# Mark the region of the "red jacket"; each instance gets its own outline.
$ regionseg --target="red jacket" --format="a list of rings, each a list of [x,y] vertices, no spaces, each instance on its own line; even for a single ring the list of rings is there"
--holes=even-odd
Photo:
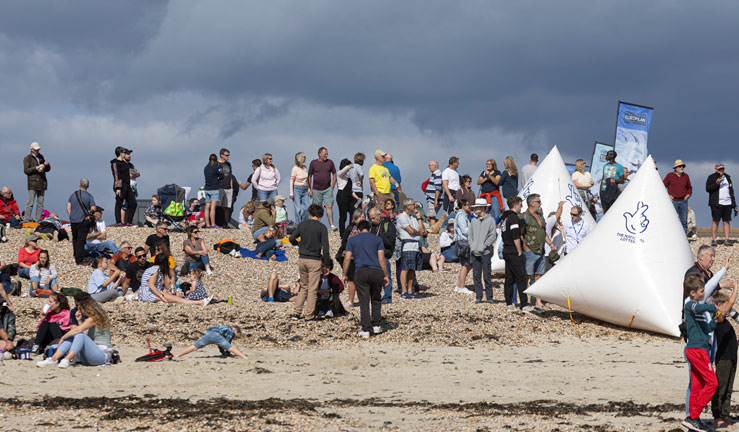
[[[675,201],[682,201],[687,196],[692,194],[692,187],[689,176],[685,173],[681,176],[679,176],[673,172],[666,175],[663,181],[664,185],[667,187],[668,193]]]
[[[13,215],[20,216],[19,208],[12,194],[11,197],[7,200],[0,198],[0,218],[1,216],[5,222],[11,219]]]

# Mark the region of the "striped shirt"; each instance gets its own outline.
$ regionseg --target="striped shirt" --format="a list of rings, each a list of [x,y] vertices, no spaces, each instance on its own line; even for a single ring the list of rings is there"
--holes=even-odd
[[[146,270],[142,276],[141,280],[141,284],[138,291],[139,301],[144,302],[155,302],[157,298],[154,293],[150,290],[149,285],[149,281],[156,272],[157,278],[155,284],[156,288],[161,291],[162,287],[162,276],[159,271],[160,270],[158,266],[152,266]]]
[[[441,198],[443,194],[442,180],[441,175],[441,171],[437,169],[434,173],[432,173],[429,179],[425,193],[427,201],[435,201],[436,193],[437,189],[440,192],[439,197]]]

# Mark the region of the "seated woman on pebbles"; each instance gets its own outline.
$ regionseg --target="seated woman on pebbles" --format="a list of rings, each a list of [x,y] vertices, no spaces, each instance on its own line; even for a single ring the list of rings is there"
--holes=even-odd
[[[282,246],[281,240],[274,239],[277,235],[277,230],[275,226],[268,226],[259,237],[261,239],[258,243],[255,250],[257,258],[261,258],[264,257],[274,261],[276,258],[274,251]]]
[[[454,262],[459,262],[459,259],[456,254],[456,239],[454,233],[454,223],[452,219],[448,225],[446,230],[441,233],[439,240],[440,247],[441,253],[444,258],[445,262],[451,263]]]
[[[41,249],[39,253],[37,262],[32,265],[30,269],[30,279],[29,296],[48,297],[51,293],[59,290],[57,279],[57,271],[54,265],[50,263],[49,251]]]
[[[276,272],[273,272],[268,281],[268,285],[261,289],[260,296],[263,302],[294,302],[296,299],[300,289],[299,280],[292,285],[286,283],[282,283],[279,279]]]
[[[168,257],[163,254],[157,254],[155,257],[154,265],[146,270],[142,277],[141,285],[137,293],[139,302],[157,302],[199,305],[206,306],[212,298],[211,296],[201,300],[191,300],[188,298],[183,298],[171,293],[167,287],[172,287],[172,280],[169,275],[168,261]]]
[[[160,242],[156,244],[154,249],[155,251],[154,255],[150,258],[149,262],[155,263],[155,259],[157,255],[161,254],[165,256],[167,261],[168,269],[167,273],[169,276],[171,283],[174,285],[176,281],[176,263],[174,259],[168,246],[164,242]]]
[[[78,303],[77,320],[83,323],[71,329],[60,338],[58,349],[53,356],[37,363],[38,367],[58,366],[60,368],[68,368],[73,362],[85,365],[97,366],[105,364],[107,360],[106,350],[110,349],[111,343],[110,323],[109,318],[98,302],[91,298],[86,298]]]
[[[191,271],[197,268],[206,270],[205,271],[208,276],[213,275],[210,265],[210,261],[207,248],[203,239],[199,237],[200,229],[196,226],[190,226],[187,230],[187,239],[183,241],[183,248],[185,259],[185,266],[188,266],[187,271]]]
[[[58,292],[53,292],[49,297],[48,303],[44,308],[43,317],[37,326],[35,341],[33,347],[33,352],[39,354],[43,352],[47,345],[63,336],[70,328],[70,307],[67,299],[65,295]]]
[[[123,282],[120,271],[117,267],[113,266],[107,274],[106,273],[109,269],[107,257],[99,256],[93,260],[92,267],[95,269],[89,279],[87,291],[94,300],[102,303],[116,300],[121,294],[120,287]]]

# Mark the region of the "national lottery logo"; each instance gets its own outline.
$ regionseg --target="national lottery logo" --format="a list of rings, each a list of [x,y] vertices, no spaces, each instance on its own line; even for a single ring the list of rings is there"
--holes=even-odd
[[[650,222],[646,214],[649,206],[641,201],[638,201],[636,209],[633,213],[627,212],[623,213],[626,229],[630,234],[643,234],[647,229]]]
[[[531,193],[531,188],[534,184],[534,180],[530,179],[525,186],[522,192],[522,196],[523,200],[526,200],[527,198]]]
[[[570,203],[570,205],[574,207],[576,206],[582,208],[583,204],[579,193],[576,188],[572,183],[568,185],[569,190],[569,194],[565,198],[566,201]]]

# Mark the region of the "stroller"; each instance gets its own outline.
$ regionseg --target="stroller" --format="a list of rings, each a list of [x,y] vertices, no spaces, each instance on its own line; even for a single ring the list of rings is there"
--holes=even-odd
[[[181,223],[185,220],[186,216],[185,211],[185,200],[190,188],[188,187],[181,187],[175,184],[168,184],[156,190],[161,202],[163,220],[167,221],[170,226],[180,231],[185,232],[186,230]]]

